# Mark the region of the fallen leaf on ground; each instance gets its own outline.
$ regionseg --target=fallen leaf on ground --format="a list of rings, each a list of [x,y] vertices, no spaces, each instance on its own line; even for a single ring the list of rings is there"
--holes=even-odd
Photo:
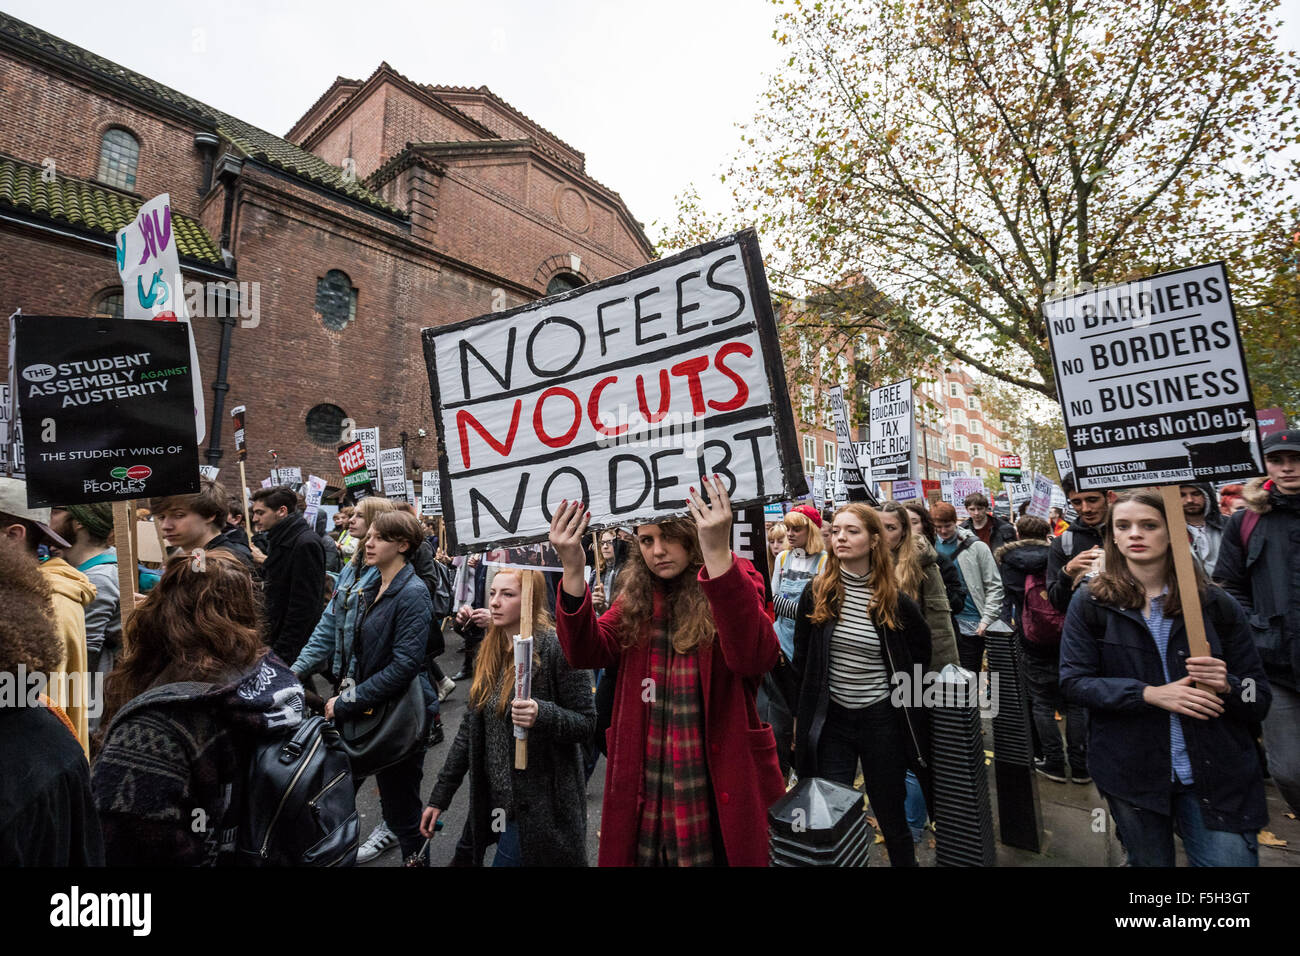
[[[1276,847],[1287,847],[1288,841],[1276,837],[1274,834],[1267,830],[1260,830],[1258,833],[1258,840],[1261,845]]]

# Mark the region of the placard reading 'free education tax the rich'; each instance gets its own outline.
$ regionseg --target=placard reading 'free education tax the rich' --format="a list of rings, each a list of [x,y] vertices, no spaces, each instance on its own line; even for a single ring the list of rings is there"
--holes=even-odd
[[[553,510],[565,499],[586,501],[594,528],[685,514],[688,486],[700,487],[701,474],[721,475],[736,507],[798,497],[804,486],[765,275],[755,234],[748,230],[624,274],[516,309],[422,332],[441,454],[442,506],[454,552],[462,554],[489,544],[507,546],[546,539]]]
[[[1218,262],[1049,301],[1043,305],[1077,487],[1097,489],[1148,484],[1224,480],[1262,473],[1254,406],[1224,265]]]
[[[16,319],[16,359],[18,398],[23,419],[29,507],[91,503],[198,492],[199,478],[189,360],[189,332],[184,326],[166,322],[130,322],[83,318],[22,316]]]

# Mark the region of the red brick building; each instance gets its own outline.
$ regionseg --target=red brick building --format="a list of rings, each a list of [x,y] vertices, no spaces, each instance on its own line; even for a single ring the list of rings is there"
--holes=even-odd
[[[583,154],[487,90],[420,85],[383,63],[365,80],[338,78],[283,138],[260,129],[0,12],[0,279],[1,314],[121,314],[121,296],[112,238],[154,194],[170,192],[185,279],[209,284],[203,315],[193,321],[210,416],[203,460],[229,467],[233,459],[229,409],[247,405],[250,485],[268,472],[272,447],[282,463],[338,482],[334,451],[343,419],[379,427],[384,446],[408,433],[408,463],[436,467],[435,434],[419,329],[505,308],[633,268],[653,258],[653,247],[618,195],[586,175]],[[237,320],[222,322],[215,311],[238,312]],[[233,468],[224,467],[221,478],[234,488]]]

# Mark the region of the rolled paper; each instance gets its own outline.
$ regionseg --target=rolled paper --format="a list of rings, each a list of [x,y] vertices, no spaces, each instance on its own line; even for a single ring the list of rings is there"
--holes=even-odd
[[[531,682],[533,638],[515,635],[513,639],[514,655],[515,691],[515,700],[527,700],[531,698]],[[527,740],[528,729],[514,724],[513,729],[514,737],[519,740]]]

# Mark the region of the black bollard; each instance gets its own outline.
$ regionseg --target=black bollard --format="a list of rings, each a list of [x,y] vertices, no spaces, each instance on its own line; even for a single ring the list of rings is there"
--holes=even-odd
[[[1034,767],[1029,698],[1021,660],[1019,641],[1011,627],[1002,621],[996,621],[985,630],[991,696],[997,710],[992,720],[994,767],[998,798],[1000,841],[1006,845],[1036,852],[1042,851],[1042,815]]]
[[[949,664],[938,676],[937,686],[941,691],[940,704],[932,709],[932,758],[936,847],[936,865],[941,866],[991,866],[996,864],[993,821],[978,704],[976,679],[970,672]]]
[[[770,862],[772,866],[795,867],[816,866],[859,867],[867,865],[874,834],[863,811],[863,795],[851,787],[816,777],[800,780],[796,787],[769,808]]]

